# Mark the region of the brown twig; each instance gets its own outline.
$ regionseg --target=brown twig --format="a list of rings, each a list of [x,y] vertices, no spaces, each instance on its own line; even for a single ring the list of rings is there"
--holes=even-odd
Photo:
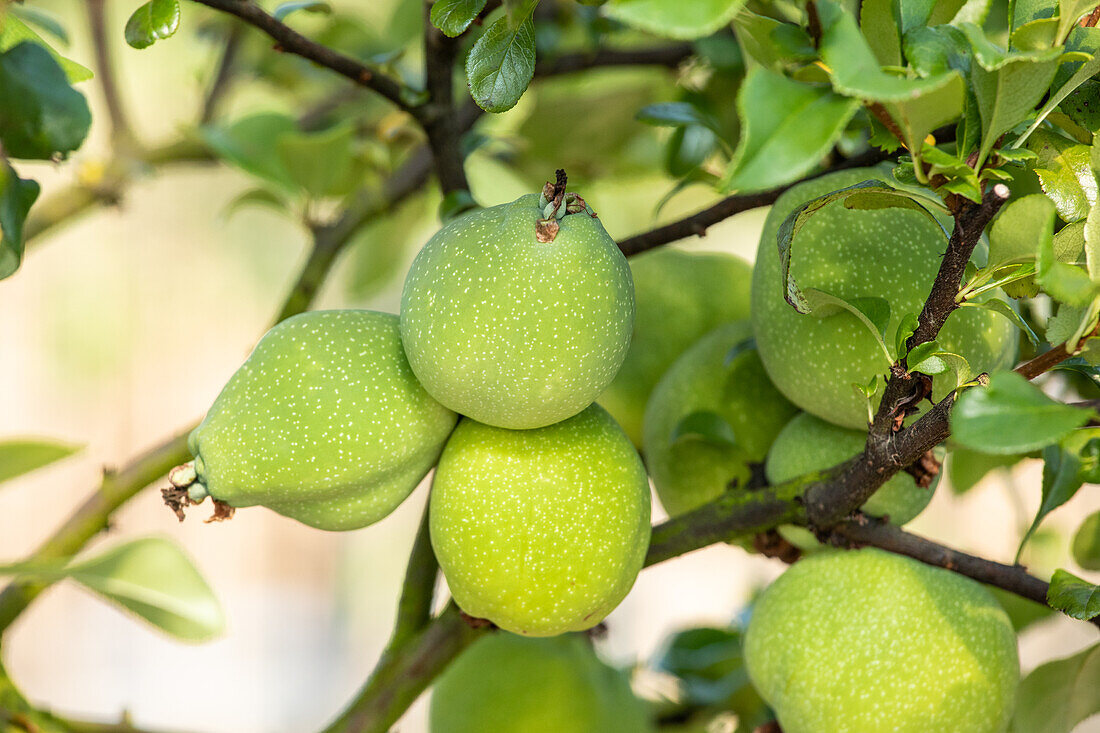
[[[96,63],[96,76],[99,82],[111,127],[111,136],[116,146],[126,146],[132,142],[133,134],[119,91],[112,61],[105,15],[105,0],[87,0],[86,7]]]
[[[244,36],[245,27],[243,23],[233,22],[228,32],[214,76],[207,90],[199,116],[199,125],[208,123],[214,119],[220,104],[229,90],[234,76],[236,62]]]
[[[461,147],[463,129],[454,100],[454,66],[459,50],[460,39],[448,37],[433,26],[428,18],[431,4],[425,1],[424,6],[425,77],[428,96],[427,103],[413,110],[414,115],[425,131],[435,162],[436,176],[444,194],[470,189],[464,170],[464,158]]]

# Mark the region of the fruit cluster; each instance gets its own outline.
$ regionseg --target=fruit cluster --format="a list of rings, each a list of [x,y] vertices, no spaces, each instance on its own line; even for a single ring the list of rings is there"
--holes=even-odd
[[[895,360],[853,314],[799,315],[785,301],[776,242],[779,226],[801,203],[881,174],[868,168],[833,174],[796,186],[779,199],[766,221],[755,268],[731,256],[660,249],[628,263],[583,199],[565,191],[564,180],[510,203],[468,214],[445,225],[421,250],[405,280],[400,316],[354,310],[307,313],[273,327],[224,389],[189,442],[195,460],[172,473],[177,505],[212,497],[226,509],[259,504],[320,529],[362,528],[389,514],[436,465],[429,507],[432,545],[456,602],[466,612],[521,636],[548,637],[595,627],[626,596],[642,566],[651,534],[648,474],[666,511],[679,515],[724,494],[820,471],[860,453],[878,391],[864,389]],[[1018,675],[1014,636],[1003,610],[973,581],[877,551],[825,551],[805,529],[784,527],[781,534],[811,556],[795,564],[761,598],[748,631],[745,655],[749,674],[787,733],[959,730],[994,733],[1003,730]],[[886,344],[894,344],[905,317],[920,310],[945,241],[941,227],[920,213],[902,209],[852,210],[833,202],[809,219],[798,235],[790,273],[801,284],[846,300],[881,298],[891,305]],[[539,642],[498,635],[478,643],[440,683],[437,700],[453,699],[468,712],[432,722],[436,730],[539,730],[504,725],[468,684],[471,676],[493,674],[501,690],[544,677],[546,690],[515,689],[505,696],[508,721],[524,720],[527,707],[581,700],[581,723],[554,731],[646,730],[626,713],[607,717],[628,695],[571,636]],[[950,316],[938,342],[982,372],[1006,365],[1016,356],[1015,328],[1001,314],[962,308]],[[901,525],[920,513],[932,497],[936,477],[901,473],[864,505],[863,511]]]

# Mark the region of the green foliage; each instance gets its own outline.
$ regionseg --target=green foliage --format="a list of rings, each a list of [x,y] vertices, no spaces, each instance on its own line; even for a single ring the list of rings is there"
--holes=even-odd
[[[92,71],[78,63],[61,55],[37,33],[19,18],[13,8],[5,14],[0,13],[0,51],[6,51],[23,42],[30,42],[40,46],[48,51],[51,56],[63,69],[69,82],[73,84],[93,78]]]
[[[1022,681],[1017,695],[1016,710],[1009,730],[1013,733],[1069,733],[1082,721],[1100,711],[1100,645],[1095,645],[1073,656],[1049,662],[1036,668]]]
[[[41,187],[34,181],[20,178],[12,167],[5,162],[0,162],[0,279],[8,277],[18,269],[22,259],[24,247],[23,227],[29,210],[38,196]]]
[[[22,439],[0,441],[0,483],[46,466],[63,459],[80,450],[82,447],[53,441]]]
[[[1067,445],[1055,444],[1046,447],[1043,451],[1044,462],[1041,504],[1033,521],[1021,540],[1016,557],[1018,563],[1026,545],[1035,532],[1046,515],[1071,499],[1083,483],[1081,472],[1082,464],[1077,451]]]
[[[15,158],[46,159],[67,155],[83,143],[91,123],[91,115],[84,96],[71,87],[63,69],[43,47],[31,42],[24,42],[0,53],[0,96],[6,101],[0,108],[0,141],[6,154]]]
[[[963,494],[969,491],[990,472],[1000,469],[1010,468],[1020,460],[1020,455],[998,455],[957,447],[949,452],[947,460],[947,474],[952,491],[957,494]]]
[[[535,41],[533,24],[527,19],[513,27],[505,16],[493,21],[475,44],[466,59],[466,74],[473,99],[481,108],[489,112],[503,112],[514,107],[532,80],[535,64]]]
[[[289,0],[276,7],[272,14],[275,19],[281,21],[293,13],[300,12],[320,13],[329,14],[333,12],[331,5],[323,0]]]
[[[1084,520],[1076,531],[1072,544],[1072,552],[1075,562],[1084,569],[1091,570],[1100,570],[1100,511],[1096,511]]]
[[[133,12],[126,24],[124,33],[126,42],[135,49],[144,49],[156,42],[173,36],[179,28],[181,12],[179,0],[149,0]],[[277,13],[277,19],[282,19]]]
[[[456,37],[464,32],[486,5],[486,0],[437,0],[433,3],[430,13],[430,22],[449,37]]]
[[[1062,569],[1057,569],[1053,575],[1047,595],[1047,601],[1051,607],[1061,611],[1072,618],[1083,620],[1088,620],[1100,616],[1100,586],[1085,581]]]
[[[610,0],[604,7],[604,12],[610,17],[632,27],[660,36],[679,39],[694,39],[710,35],[728,24],[746,0],[696,0],[686,3],[675,0]]]

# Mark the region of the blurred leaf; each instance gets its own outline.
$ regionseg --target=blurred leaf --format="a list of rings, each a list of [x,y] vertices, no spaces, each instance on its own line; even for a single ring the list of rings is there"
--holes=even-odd
[[[408,255],[411,247],[423,243],[416,238],[426,229],[433,214],[429,201],[434,202],[438,195],[426,189],[386,215],[378,218],[363,227],[356,233],[349,246],[347,291],[351,297],[360,300],[370,297],[397,280],[408,264]]]
[[[947,461],[947,474],[949,483],[954,493],[960,495],[969,491],[991,472],[997,470],[1010,468],[1022,459],[1017,455],[995,455],[972,450],[960,447],[950,450]]]
[[[293,181],[313,197],[347,194],[359,182],[352,179],[353,170],[353,152],[354,128],[350,122],[344,122],[323,132],[313,133],[285,132],[276,139],[276,149],[283,166]]]
[[[755,68],[748,73],[738,96],[738,107],[743,133],[721,186],[725,192],[766,190],[794,181],[815,167],[840,136],[860,105],[858,100],[844,98],[824,88],[800,83],[763,68]]]
[[[1054,572],[1047,595],[1047,601],[1051,607],[1061,611],[1072,618],[1080,620],[1089,620],[1100,615],[1100,586],[1089,583],[1062,569],[1058,569]]]
[[[904,35],[904,53],[908,61],[921,76],[938,76],[953,70],[966,74],[970,71],[971,49],[965,35],[958,29],[952,26],[915,27]]]
[[[1044,191],[1054,203],[1061,218],[1069,223],[1086,219],[1092,205],[1097,202],[1097,182],[1090,165],[1090,148],[1053,132],[1038,129],[1028,141],[1027,147],[1038,155],[1038,161],[1033,165]]]
[[[282,3],[276,7],[272,14],[275,19],[281,22],[292,13],[300,11],[315,13],[331,14],[333,10],[331,5],[323,0],[292,0]]]
[[[223,612],[212,590],[186,555],[172,542],[159,538],[143,538],[119,545],[95,557],[71,565],[65,571],[68,576],[104,598],[125,608],[174,637],[189,641],[203,641],[218,635],[225,629]]]
[[[864,0],[860,7],[859,27],[879,64],[883,66],[902,66],[904,62],[902,57],[901,32],[894,16],[895,3],[890,0]]]
[[[479,208],[477,203],[469,191],[463,190],[458,190],[451,192],[444,196],[439,205],[438,215],[441,223],[446,223],[469,211]]]
[[[708,36],[729,24],[746,0],[693,0],[686,2],[679,0],[611,0],[601,8],[604,14],[631,27],[659,36],[678,39],[690,40]]]
[[[1053,616],[1056,612],[1048,606],[1025,598],[995,586],[986,586],[1006,612],[1017,634],[1034,624]]]
[[[1021,682],[1016,695],[1016,708],[1010,729],[1011,733],[1069,733],[1079,723],[1100,711],[1100,645],[1096,645],[1073,656],[1046,663],[1036,668]]]
[[[711,130],[700,125],[689,125],[675,129],[668,142],[666,160],[666,167],[670,175],[677,178],[682,178],[701,166],[719,146],[718,136]]]
[[[226,125],[214,125],[200,128],[199,135],[217,156],[251,174],[278,184],[289,189],[296,189],[296,184],[277,152],[277,142],[282,136],[297,134],[296,122],[288,116],[277,113],[256,113]]]
[[[961,395],[951,415],[952,436],[959,444],[976,451],[998,454],[1026,453],[1054,443],[1074,429],[1083,425],[1092,417],[1092,413],[1054,401],[1020,375],[1010,372],[996,372],[990,376],[990,386],[970,388]]]
[[[1064,101],[1094,75],[1100,72],[1100,51],[1087,62],[1083,63],[1071,77],[1053,94],[1040,111],[1036,119],[1014,144],[1019,145],[1030,136],[1054,109],[1062,105]],[[1073,109],[1071,103],[1068,109]],[[1100,115],[1100,110],[1094,112]]]
[[[539,0],[502,0],[502,4],[505,10],[506,16],[508,23],[511,28],[516,28],[530,17],[538,4]]]
[[[749,684],[742,654],[742,634],[739,630],[701,627],[682,631],[671,637],[664,652],[657,662],[657,668],[678,678],[684,695],[694,704],[712,705],[722,703],[739,689]]]
[[[24,474],[46,466],[67,457],[80,450],[82,446],[67,444],[52,441],[21,439],[23,440],[9,440],[0,442],[0,484]]]
[[[39,195],[40,188],[37,182],[20,178],[8,163],[0,161],[0,280],[14,274],[20,265],[24,250],[23,227],[30,208]]]
[[[84,96],[71,87],[64,71],[43,47],[31,42],[24,42],[0,54],[0,100],[0,142],[6,154],[14,158],[47,159],[66,155],[81,146],[88,132],[91,122],[91,114]]]
[[[467,57],[465,68],[473,100],[485,111],[498,113],[511,109],[517,103],[533,77],[535,61],[535,48],[533,27],[529,18],[514,29],[509,26],[507,18],[501,17],[492,23],[474,45]]]
[[[228,218],[242,209],[251,206],[261,206],[271,208],[282,213],[288,213],[289,206],[287,200],[277,192],[264,188],[254,188],[246,191],[237,196],[228,203],[222,211],[222,215]]]
[[[1100,570],[1100,510],[1087,517],[1082,523],[1077,530],[1072,543],[1072,552],[1075,562],[1084,569],[1096,571]]]
[[[41,29],[54,36],[64,46],[68,46],[71,40],[66,29],[54,15],[42,9],[25,5],[14,4],[7,7],[7,12],[28,24],[36,25]],[[70,78],[70,81],[77,81]]]
[[[811,60],[817,55],[808,36],[802,28],[792,23],[785,23],[744,9],[733,18],[737,36],[746,54],[763,66],[774,71],[779,71]]]
[[[995,297],[983,302],[964,302],[963,306],[983,308],[1001,314],[1010,320],[1018,329],[1022,331],[1031,344],[1037,347],[1040,341],[1038,336],[1020,313],[1008,303]]]
[[[126,42],[135,49],[147,48],[157,41],[171,37],[178,30],[181,12],[178,0],[150,0],[138,8],[130,17],[125,26],[124,34]]]
[[[989,246],[988,265],[993,267],[1015,261],[1024,261],[1036,257],[1040,241],[1046,238],[1052,238],[1056,210],[1051,200],[1042,194],[1033,194],[1010,201],[1001,211],[989,229]]]
[[[689,414],[682,418],[674,427],[669,437],[670,444],[685,440],[702,440],[710,443],[722,445],[737,445],[737,440],[731,425],[720,415],[710,411],[698,411]]]
[[[487,0],[437,0],[433,3],[430,13],[430,22],[447,36],[456,37],[464,32],[478,15],[485,7]]]
[[[1043,452],[1044,461],[1041,504],[1032,523],[1022,538],[1016,554],[1016,562],[1019,563],[1020,557],[1028,541],[1037,529],[1042,521],[1050,512],[1064,504],[1073,497],[1082,484],[1082,480],[1080,476],[1081,462],[1077,452],[1058,444],[1046,446]]]
[[[706,127],[718,133],[718,122],[712,116],[690,103],[686,102],[668,102],[648,105],[637,111],[636,118],[640,121],[651,125],[662,126],[681,127],[695,125]]]
[[[10,11],[7,15],[0,13],[0,51],[6,51],[24,41],[35,43],[46,49],[54,59],[64,70],[69,82],[73,84],[93,78],[93,74],[91,70],[61,55],[55,50],[37,33]]]

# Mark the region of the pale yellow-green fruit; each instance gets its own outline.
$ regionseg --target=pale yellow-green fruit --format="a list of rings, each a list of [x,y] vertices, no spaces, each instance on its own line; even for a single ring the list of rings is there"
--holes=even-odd
[[[798,561],[768,588],[755,605],[745,640],[745,661],[754,686],[775,711],[783,733],[1004,733],[1014,706],[1019,671],[1015,633],[1006,613],[985,588],[965,577],[876,549],[824,551]]]
[[[795,417],[782,429],[772,445],[767,458],[765,469],[769,483],[778,484],[814,471],[824,470],[843,462],[862,452],[866,441],[866,432],[837,426],[806,413],[801,413]],[[940,476],[934,477],[932,485],[927,488],[920,488],[911,474],[901,471],[884,484],[861,508],[864,513],[878,517],[888,517],[890,522],[900,526],[910,521],[925,509],[932,497]]]
[[[751,476],[753,465],[763,463],[772,441],[797,410],[771,384],[755,350],[745,346],[753,334],[747,320],[721,326],[709,333],[681,355],[663,377],[652,395],[646,412],[644,445],[649,472],[662,504],[670,515],[681,514],[715,498],[735,485],[745,486]],[[733,441],[708,440],[691,433],[676,436],[677,429],[689,416],[707,413],[710,421],[720,420],[729,428]]]
[[[433,690],[430,709],[429,733],[647,733],[654,729],[647,705],[633,694],[626,674],[604,664],[596,655],[589,642],[576,634],[544,639],[524,638],[504,632],[497,632],[479,640],[459,657],[439,678]]]
[[[547,427],[522,431],[497,428],[468,419],[461,421],[445,447],[434,478],[430,508],[431,542],[456,603],[469,615],[490,620],[503,629],[528,636],[548,636],[594,627],[625,598],[642,566],[650,537],[650,495],[645,470],[635,449],[614,420],[596,404],[576,416]]]
[[[597,400],[616,420],[635,444],[641,446],[643,442],[643,420],[648,399],[659,380],[680,354],[706,333],[723,324],[749,318],[751,266],[742,259],[723,253],[693,253],[663,247],[630,259],[635,289],[636,312],[630,348],[617,377]]]
[[[908,209],[853,210],[845,208],[843,201],[834,201],[810,217],[794,240],[791,250],[791,274],[801,289],[816,288],[850,302],[860,298],[883,298],[891,305],[884,343],[891,354],[889,361],[867,327],[849,312],[841,310],[823,318],[798,313],[785,301],[776,236],[782,222],[804,202],[869,179],[882,179],[882,174],[871,168],[832,173],[795,186],[781,196],[767,217],[757,256],[752,289],[752,317],[759,353],[773,382],[794,404],[818,417],[849,428],[866,429],[868,418],[867,403],[852,385],[866,386],[876,375],[886,375],[895,355],[898,328],[906,314],[918,314],[929,292],[948,242],[943,230],[923,213]],[[1017,350],[1017,329],[1006,317],[985,309],[967,307],[954,310],[937,338],[942,349],[966,357],[974,374],[1012,366]],[[934,378],[934,397],[943,397],[954,385],[951,374]],[[885,380],[880,378],[870,406],[877,409]]]

